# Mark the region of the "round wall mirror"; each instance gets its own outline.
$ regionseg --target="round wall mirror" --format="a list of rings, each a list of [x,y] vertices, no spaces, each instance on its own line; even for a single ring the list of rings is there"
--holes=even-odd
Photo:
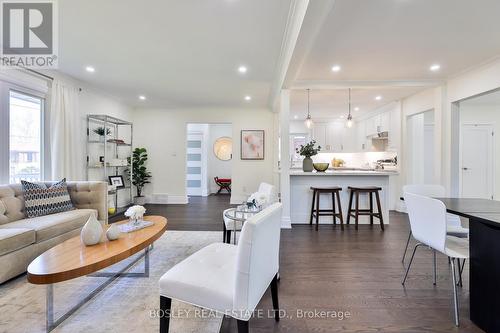
[[[232,156],[232,139],[228,137],[220,137],[215,141],[214,146],[214,153],[217,158],[223,161],[226,161],[231,160]]]

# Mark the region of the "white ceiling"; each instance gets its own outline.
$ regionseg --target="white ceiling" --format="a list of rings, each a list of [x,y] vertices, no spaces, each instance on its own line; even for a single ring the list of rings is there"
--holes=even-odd
[[[500,0],[335,0],[332,11],[328,15],[296,77],[297,80],[405,80],[445,78],[500,55],[500,20],[498,19],[500,11]],[[441,64],[441,70],[436,73],[429,71],[429,67],[435,63]],[[333,64],[338,64],[343,67],[340,72],[334,73],[330,70]]]
[[[500,1],[494,0],[318,0],[310,3],[287,77],[288,87],[303,88],[311,87],[322,89],[344,87],[362,88],[359,98],[353,93],[353,103],[361,106],[362,114],[389,102],[408,96],[433,84],[438,84],[448,78],[500,55],[500,21],[498,17],[500,10]],[[347,93],[326,92],[322,91],[311,108],[313,117],[316,111],[320,117],[331,109],[337,110],[341,100],[336,101],[335,95]],[[297,96],[304,93],[296,92],[297,97],[292,100],[292,111],[304,115],[304,101]],[[442,68],[436,72],[429,71],[429,66],[438,63]],[[382,102],[373,101],[374,94],[385,96]],[[336,74],[330,70],[334,64],[342,67]]]
[[[292,0],[88,0],[82,1],[60,0],[60,70],[77,78],[87,81],[135,106],[161,107],[232,106],[267,107],[272,83],[278,77],[279,59]],[[329,91],[325,88],[353,87],[353,105],[361,107],[360,114],[407,96],[458,73],[500,55],[500,19],[500,0],[311,0],[304,19],[285,82],[285,87],[298,88],[314,87],[311,110],[314,117],[345,113],[347,109],[346,90]],[[296,114],[305,118],[304,90],[292,92],[292,117]],[[247,75],[238,74],[237,67],[242,64],[248,67]],[[435,63],[441,64],[441,71],[431,73],[429,66]],[[95,66],[96,72],[92,74],[84,71],[87,65]],[[337,74],[330,71],[335,63],[343,68]],[[374,101],[374,95],[383,95],[383,101]],[[147,96],[147,101],[139,101],[137,97],[142,94]],[[252,102],[243,101],[246,95],[252,96]]]
[[[59,4],[60,14],[60,70],[77,78],[89,82],[122,99],[131,105],[156,107],[183,106],[238,106],[267,107],[271,81],[274,77],[291,0],[152,0],[86,0],[82,1],[60,0]],[[248,67],[247,75],[240,75],[236,70],[242,63]],[[96,72],[92,74],[85,72],[86,65],[95,66]],[[141,94],[147,95],[147,100],[141,103],[137,97]],[[243,101],[246,95],[252,96],[252,102]]]

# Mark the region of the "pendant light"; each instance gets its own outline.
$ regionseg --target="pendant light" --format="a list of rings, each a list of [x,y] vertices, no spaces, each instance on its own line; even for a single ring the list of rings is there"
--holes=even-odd
[[[349,128],[351,128],[353,126],[353,122],[351,112],[351,88],[349,88],[348,91],[348,113],[346,126]]]
[[[307,110],[308,114],[306,120],[305,119],[305,124],[308,129],[312,128],[314,124],[311,117],[310,112],[310,89],[307,89],[307,96],[308,100],[307,105]]]

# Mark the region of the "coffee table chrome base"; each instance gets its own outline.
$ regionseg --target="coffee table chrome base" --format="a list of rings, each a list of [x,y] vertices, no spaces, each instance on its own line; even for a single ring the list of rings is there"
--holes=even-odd
[[[141,277],[149,277],[149,252],[152,246],[148,246],[144,251],[144,253],[136,258],[121,270],[117,272],[99,272],[87,275],[91,277],[110,277],[90,293],[69,310],[56,320],[54,320],[54,284],[48,284],[46,288],[46,332],[50,332],[58,326],[81,307],[115,280],[120,277],[138,278]],[[126,271],[136,264],[136,263],[144,257],[144,272],[138,273],[126,273]]]

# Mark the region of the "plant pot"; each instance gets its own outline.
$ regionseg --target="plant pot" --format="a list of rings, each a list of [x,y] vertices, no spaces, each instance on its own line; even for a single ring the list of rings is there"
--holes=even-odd
[[[313,162],[311,158],[309,157],[305,157],[303,161],[303,171],[306,172],[312,172],[314,167],[313,166]]]
[[[146,197],[144,196],[138,196],[134,197],[134,204],[138,205],[142,205],[146,204]]]

